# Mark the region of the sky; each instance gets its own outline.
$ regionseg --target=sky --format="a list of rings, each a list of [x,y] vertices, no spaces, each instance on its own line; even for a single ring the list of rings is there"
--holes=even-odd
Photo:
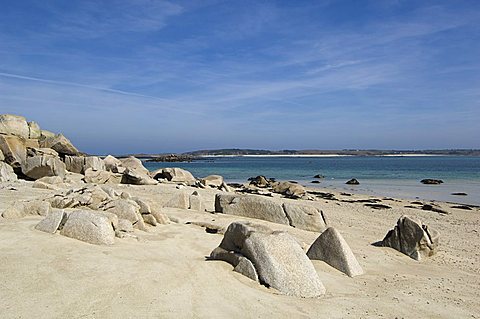
[[[480,1],[404,1],[400,0],[304,1],[221,1],[91,0],[73,1],[0,0],[0,113],[19,114],[39,123],[42,128],[64,134],[82,151],[93,154],[162,153],[221,148],[290,149],[423,149],[480,148]]]

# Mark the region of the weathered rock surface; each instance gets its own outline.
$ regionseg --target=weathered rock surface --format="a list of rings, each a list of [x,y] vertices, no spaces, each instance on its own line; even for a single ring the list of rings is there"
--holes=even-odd
[[[59,228],[59,227],[65,223],[67,218],[67,214],[62,210],[53,210],[47,215],[45,219],[44,219],[35,226],[35,229],[45,232],[54,234]]]
[[[287,295],[302,297],[319,297],[325,293],[325,289],[317,274],[313,265],[295,239],[285,232],[273,232],[266,227],[254,224],[234,222],[229,226],[219,247],[212,251],[210,258],[227,261],[233,265],[235,270],[254,280],[258,277],[258,281],[268,287],[272,287]]]
[[[189,196],[186,192],[182,191],[178,191],[162,206],[167,207],[183,209],[189,209],[190,205],[190,201]]]
[[[56,151],[61,155],[77,155],[80,153],[79,152],[67,138],[61,134],[58,134],[52,137],[47,137],[41,140],[40,141],[40,147],[46,148],[50,148]]]
[[[81,174],[85,174],[88,169],[92,169],[96,171],[105,171],[105,165],[102,159],[98,157],[94,156],[82,157],[84,156],[65,156],[65,164],[68,171]]]
[[[126,168],[122,176],[121,183],[125,184],[142,185],[154,185],[158,184],[158,181],[157,181],[152,178],[147,174],[144,173],[143,170],[131,168]]]
[[[35,139],[37,140],[41,138],[41,131],[40,127],[36,122],[32,121],[27,123],[28,125],[29,135],[29,139]]]
[[[189,209],[198,211],[203,212],[205,212],[205,206],[202,198],[198,192],[196,191],[189,196]]]
[[[25,162],[26,156],[26,152],[25,139],[16,136],[10,135],[8,136],[4,135],[0,135],[0,149],[2,152],[4,157],[4,161],[15,169],[20,168]]]
[[[130,157],[119,160],[121,161],[121,166],[125,168],[126,169],[134,170],[141,174],[148,175],[149,173],[148,169],[146,169],[143,165],[142,161],[132,156],[130,156]]]
[[[47,176],[58,176],[64,179],[66,171],[65,165],[58,157],[44,156],[35,156],[33,157],[28,157],[22,167],[22,172],[27,176],[33,179],[38,179]]]
[[[60,155],[55,150],[48,148],[28,147],[27,148],[27,156],[29,157],[38,156],[42,156],[46,155],[47,156],[57,157]]]
[[[439,240],[439,235],[437,231],[430,229],[419,221],[405,215],[400,217],[394,229],[390,230],[382,241],[382,245],[385,247],[391,247],[405,254],[413,259],[420,260],[424,257],[428,257],[434,255],[437,251]]]
[[[249,177],[250,185],[251,185],[262,188],[266,188],[271,186],[274,182],[274,180],[266,178],[266,177],[262,175],[254,177],[250,178]]]
[[[0,117],[0,134],[7,135],[14,135],[25,139],[29,139],[29,130],[27,122],[25,117],[16,115],[6,114],[2,114]]]
[[[121,199],[115,199],[108,203],[104,208],[105,211],[115,214],[119,219],[124,219],[128,220],[134,224],[138,223],[140,219],[142,219],[140,212],[140,208],[138,204],[133,200]]]
[[[313,231],[320,231],[325,229],[327,225],[325,214],[320,210],[314,207],[295,203],[282,203],[278,201],[255,195],[244,195],[216,194],[215,201],[215,211],[221,213],[241,216],[265,220],[276,223],[288,225],[302,229]]]
[[[52,207],[49,202],[38,200],[34,200],[32,201],[21,202],[19,201],[15,202],[4,210],[2,214],[3,217],[9,219],[22,218],[29,215],[37,216],[36,215],[42,216],[46,216],[50,212]]]
[[[344,273],[350,277],[358,276],[364,273],[362,268],[355,257],[349,246],[340,233],[332,227],[329,227],[318,237],[308,250],[307,255],[311,260],[321,260],[333,267]]]
[[[14,172],[13,168],[9,165],[7,163],[3,162],[0,161],[0,182],[6,182],[15,181],[18,179],[16,174]]]
[[[101,184],[120,184],[123,178],[122,174],[114,173],[109,171],[101,170],[95,170],[91,168],[87,168],[85,172],[85,176],[84,179],[86,183]]]
[[[52,207],[61,209],[68,208],[87,207],[94,210],[97,210],[109,203],[112,199],[103,189],[97,186],[87,186],[87,187],[72,189],[60,194],[56,194],[46,200],[51,203]]]
[[[171,182],[182,183],[189,185],[194,185],[196,180],[194,177],[189,171],[178,168],[162,168],[150,173],[151,177],[155,179],[164,179]]]
[[[220,194],[216,194],[215,201],[215,211],[225,214],[241,216],[265,220],[276,223],[289,225],[289,222],[286,216],[281,203],[263,197],[252,195],[240,195]]]
[[[115,233],[113,225],[109,217],[100,212],[90,211],[86,210],[76,211],[70,213],[61,232],[62,235],[83,241],[89,243],[99,245],[110,245],[114,244]]]
[[[122,172],[126,169],[122,167],[122,161],[116,158],[111,155],[107,155],[103,160],[105,167],[106,170],[115,173],[124,173]]]
[[[4,161],[5,159],[5,158],[2,151],[1,150],[0,148],[0,161]]]
[[[218,175],[210,175],[199,180],[204,186],[215,187],[213,188],[218,188],[223,185],[224,180],[222,176]]]
[[[315,207],[311,206],[294,203],[284,203],[283,206],[284,211],[291,226],[302,229],[312,231],[323,231],[327,226],[327,222],[325,214],[322,211]]]
[[[287,197],[292,198],[300,198],[306,194],[306,190],[303,186],[296,183],[288,182],[277,182],[272,185],[273,186],[273,190],[274,192],[282,194]]]

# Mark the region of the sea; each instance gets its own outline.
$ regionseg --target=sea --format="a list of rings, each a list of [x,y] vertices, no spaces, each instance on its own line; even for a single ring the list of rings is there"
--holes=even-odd
[[[194,176],[199,178],[214,174],[223,176],[227,183],[245,183],[251,177],[261,175],[278,180],[294,181],[309,187],[335,190],[360,194],[401,198],[452,202],[475,205],[480,205],[480,157],[460,156],[334,156],[330,157],[308,156],[297,157],[289,156],[217,156],[206,157],[190,162],[167,163],[163,162],[145,162],[144,165],[151,171],[164,167],[179,167],[190,171]],[[425,185],[419,182],[424,178],[441,179],[445,183],[438,185]],[[344,183],[352,178],[357,179],[361,185],[348,185]],[[466,193],[464,196],[452,195],[452,193]],[[320,179],[313,177],[318,174],[325,177]],[[319,184],[310,183],[315,180],[319,180]]]

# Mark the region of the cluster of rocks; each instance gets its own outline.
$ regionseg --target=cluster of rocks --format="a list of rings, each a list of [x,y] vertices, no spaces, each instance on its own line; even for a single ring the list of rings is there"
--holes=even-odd
[[[219,246],[211,252],[209,259],[226,261],[234,267],[234,271],[238,272],[268,287],[272,287],[287,295],[302,297],[318,297],[325,294],[325,288],[310,260],[321,260],[351,277],[363,274],[363,271],[348,245],[338,231],[331,227],[324,231],[311,246],[307,254],[293,237],[284,231],[273,231],[266,226],[245,222],[235,222],[230,224]]]
[[[305,188],[301,185],[295,182],[291,181],[277,181],[272,178],[268,178],[264,176],[260,175],[255,177],[249,178],[250,182],[248,186],[244,186],[240,187],[237,191],[242,193],[246,193],[262,195],[267,196],[272,196],[272,192],[273,193],[279,194],[286,198],[297,199],[311,200],[313,199],[307,192]]]

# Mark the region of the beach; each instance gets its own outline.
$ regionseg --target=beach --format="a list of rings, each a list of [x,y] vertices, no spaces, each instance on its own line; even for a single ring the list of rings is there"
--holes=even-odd
[[[280,294],[273,289],[268,289],[233,271],[229,264],[221,261],[206,261],[206,257],[222,240],[222,234],[208,234],[201,225],[214,225],[222,228],[234,221],[251,219],[235,216],[212,213],[215,190],[186,188],[181,191],[198,191],[205,200],[207,212],[202,213],[184,209],[164,208],[164,212],[173,222],[145,232],[136,230],[137,239],[119,239],[113,246],[96,246],[55,234],[47,234],[33,229],[42,217],[27,217],[20,220],[0,219],[0,237],[3,276],[0,293],[0,309],[3,318],[33,317],[46,318],[125,318],[129,317],[154,318],[204,318],[209,317],[256,318],[260,317],[331,318],[416,318],[420,317],[451,318],[454,312],[456,318],[477,318],[480,311],[478,302],[480,281],[479,271],[480,249],[478,208],[471,211],[450,208],[450,204],[440,203],[441,207],[449,211],[448,215],[404,207],[410,202],[396,199],[381,199],[393,209],[375,210],[367,207],[362,203],[322,200],[306,203],[319,206],[348,242],[366,273],[352,279],[320,261],[313,261],[314,266],[327,289],[326,295],[320,298],[297,298]],[[376,247],[372,244],[382,239],[399,217],[405,214],[419,218],[441,233],[441,245],[437,254],[420,263],[390,248]],[[51,191],[32,188],[31,181],[1,184],[0,194],[1,202],[0,211],[15,201],[46,197]],[[174,184],[160,184],[151,186],[118,185],[113,188],[150,200],[162,203],[178,190]],[[306,247],[316,239],[317,233],[263,221],[254,220],[275,229],[289,232]],[[335,193],[339,199],[356,200],[371,197],[358,195],[346,196]]]

